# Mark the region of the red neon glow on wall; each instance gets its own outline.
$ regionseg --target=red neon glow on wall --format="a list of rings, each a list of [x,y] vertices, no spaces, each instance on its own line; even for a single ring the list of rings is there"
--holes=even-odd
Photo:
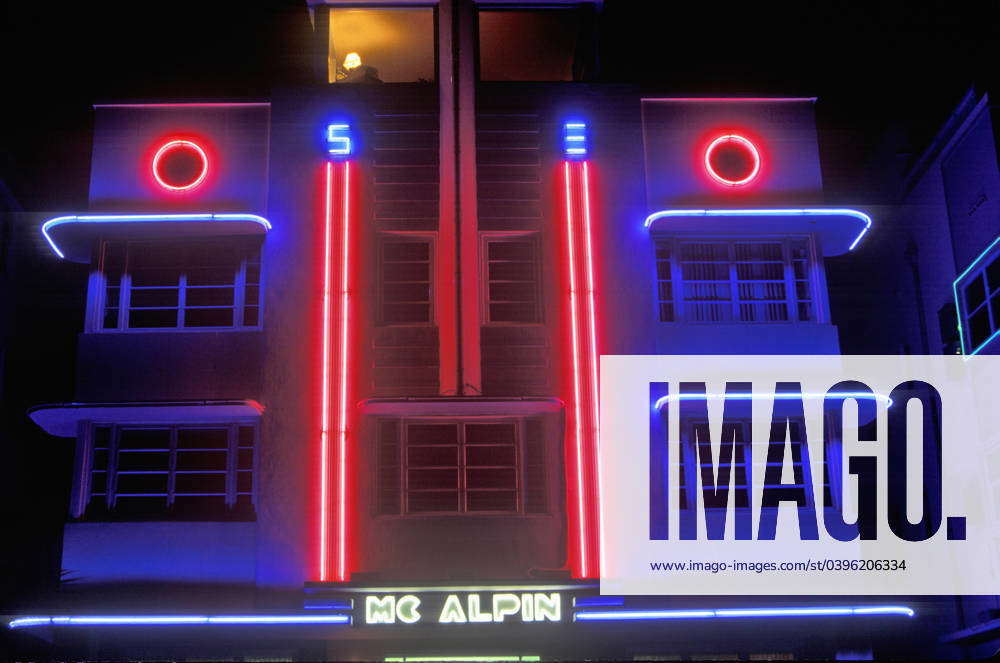
[[[704,162],[706,170],[713,180],[727,186],[741,186],[749,183],[755,179],[760,172],[761,164],[760,152],[752,141],[743,136],[736,134],[727,134],[715,138],[706,149],[704,155]],[[746,161],[746,163],[737,165],[737,173],[723,172],[722,164],[717,161],[724,152],[731,152],[733,156]]]
[[[598,420],[598,401],[599,393],[597,360],[598,354],[596,323],[596,308],[589,163],[564,161],[563,168],[569,311],[571,385],[568,432],[571,461],[567,466],[571,476],[568,502],[577,506],[571,516],[570,536],[571,564],[573,575],[578,578],[599,577],[598,551],[599,547],[597,468]]]
[[[151,161],[151,169],[153,177],[159,186],[169,191],[182,192],[191,190],[202,184],[207,176],[209,168],[209,161],[205,149],[196,142],[185,139],[173,139],[167,141],[156,150]],[[180,159],[193,159],[195,163],[193,172],[179,177],[166,171],[170,168],[170,161]]]
[[[347,464],[350,415],[348,406],[350,385],[348,371],[351,322],[351,247],[354,232],[351,221],[351,161],[326,164],[324,183],[324,211],[322,316],[320,456],[319,560],[318,576],[320,581],[346,581],[349,577],[347,554],[348,516]],[[334,286],[334,265],[340,265],[339,276]],[[335,324],[333,316],[335,303],[339,324]],[[335,527],[331,529],[331,518],[336,518]],[[337,354],[336,363],[332,362],[334,350]],[[336,229],[339,241],[333,241]]]

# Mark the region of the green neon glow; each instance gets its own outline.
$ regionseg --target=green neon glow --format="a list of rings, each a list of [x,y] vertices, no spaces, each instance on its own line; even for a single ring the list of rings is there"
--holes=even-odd
[[[561,597],[558,593],[553,593],[548,596],[537,592],[534,596],[534,612],[536,621],[561,621]]]
[[[499,593],[493,595],[493,616],[497,622],[503,622],[505,617],[515,615],[521,611],[521,602],[517,595],[508,593]],[[524,621],[531,621],[529,618]]]
[[[485,613],[480,610],[480,598],[478,594],[470,594],[467,599],[468,603],[468,617],[470,622],[477,623],[493,622],[493,615],[490,613]]]
[[[367,596],[365,606],[365,620],[367,624],[391,623],[395,623],[395,596],[389,596],[382,598],[375,596]]]
[[[461,594],[455,593],[447,595],[441,608],[437,622],[443,624],[454,624],[504,622],[507,618],[520,614],[521,622],[561,621],[562,595],[558,592],[543,593],[535,592],[518,594],[501,592],[492,595],[491,602],[484,606],[482,597],[479,593]],[[418,596],[411,594],[396,596],[390,594],[385,596],[371,595],[365,597],[365,624],[392,624],[396,623],[413,624],[421,621],[422,615],[418,610],[422,601]]]
[[[420,604],[420,600],[415,596],[407,594],[400,598],[396,603],[396,614],[400,621],[407,624],[412,624],[420,621],[421,615],[417,609]]]
[[[453,594],[448,596],[442,609],[439,619],[439,623],[467,623],[467,619],[461,603],[456,595]]]

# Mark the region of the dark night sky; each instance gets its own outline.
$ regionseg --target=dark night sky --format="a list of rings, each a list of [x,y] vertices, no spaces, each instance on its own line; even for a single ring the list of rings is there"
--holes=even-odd
[[[911,147],[920,147],[971,83],[988,90],[995,75],[1000,29],[1000,2],[856,2],[737,3],[606,0],[602,27],[602,67],[607,80],[644,83],[662,93],[820,96],[818,109],[828,189],[848,196],[864,190],[866,170],[889,124],[906,131]],[[0,127],[0,174],[27,210],[77,209],[85,204],[89,160],[90,104],[98,100],[232,98],[266,97],[271,86],[308,73],[304,44],[309,27],[305,0],[239,3],[179,1],[174,2],[6,3],[3,12],[0,58],[4,65],[3,123]]]

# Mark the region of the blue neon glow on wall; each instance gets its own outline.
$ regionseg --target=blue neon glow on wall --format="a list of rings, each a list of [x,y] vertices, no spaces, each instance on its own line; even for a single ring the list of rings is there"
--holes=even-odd
[[[972,271],[989,255],[1000,242],[1000,237],[997,237],[988,247],[975,258],[972,262],[953,282],[953,290],[955,302],[957,321],[960,340],[960,347],[963,355],[967,357],[974,356],[999,336],[1000,336],[1000,328],[996,331],[974,349],[970,352],[967,351],[965,342],[963,321],[965,308],[960,304],[959,291],[959,285],[968,275]]]
[[[564,156],[568,158],[583,158],[587,156],[589,147],[588,134],[586,123],[580,122],[565,122],[563,128],[563,148]]]
[[[333,157],[349,157],[353,152],[353,143],[350,124],[345,123],[336,123],[327,125],[326,134],[326,139],[329,155]]]
[[[343,600],[332,599],[330,600],[325,600],[320,603],[310,603],[303,606],[304,609],[313,610],[334,610],[353,609],[353,599]]]
[[[574,617],[574,621],[628,621],[729,618],[774,618],[840,616],[882,616],[891,615],[912,617],[916,614],[911,608],[903,606],[879,606],[837,607],[758,608],[736,609],[679,610],[595,611],[577,612]]]
[[[574,607],[598,607],[623,606],[625,601],[624,596],[589,596],[587,597],[578,597],[574,598]]]
[[[658,219],[672,217],[687,217],[708,216],[712,217],[733,216],[846,216],[858,219],[864,223],[864,227],[849,246],[848,251],[853,250],[872,226],[872,218],[865,213],[855,210],[843,208],[799,208],[794,209],[713,209],[691,210],[664,210],[651,214],[645,219],[644,227],[648,229]]]
[[[36,616],[16,618],[9,621],[7,626],[11,629],[41,626],[103,626],[180,625],[297,625],[320,624],[351,624],[351,616],[342,614],[328,615],[225,615],[211,616],[189,615],[129,615],[107,616]]]
[[[224,221],[245,221],[260,224],[265,230],[269,230],[273,227],[267,219],[259,215],[236,213],[202,213],[198,214],[140,214],[118,215],[80,215],[55,217],[44,222],[41,227],[41,231],[44,237],[57,256],[61,258],[65,256],[48,232],[54,228],[61,225],[73,223],[125,223],[148,222],[201,222]]]
[[[691,400],[703,398],[716,399],[746,400],[756,398],[763,398],[785,400],[804,398],[824,398],[828,396],[838,398],[872,398],[891,407],[893,402],[888,396],[866,392],[794,393],[785,392],[779,393],[768,392],[770,393],[708,393],[704,394],[696,393],[670,394],[659,398],[654,404],[653,409],[658,411],[669,402],[680,400]]]

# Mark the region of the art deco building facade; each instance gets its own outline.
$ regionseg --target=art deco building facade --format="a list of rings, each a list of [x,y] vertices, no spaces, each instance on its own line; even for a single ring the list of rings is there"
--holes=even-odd
[[[84,330],[78,341],[75,402],[37,405],[29,416],[59,443],[77,445],[62,565],[74,578],[54,605],[11,622],[23,636],[47,638],[54,650],[107,657],[435,660],[478,656],[507,661],[591,657],[858,657],[943,652],[937,637],[961,627],[952,598],[792,597],[600,597],[597,472],[598,357],[602,354],[841,354],[824,265],[849,261],[878,230],[870,212],[824,198],[812,98],[688,98],[593,81],[600,6],[592,3],[441,3],[312,2],[315,81],[253,102],[137,103],[96,105],[89,208],[46,219],[39,231],[52,260],[89,265]]]

